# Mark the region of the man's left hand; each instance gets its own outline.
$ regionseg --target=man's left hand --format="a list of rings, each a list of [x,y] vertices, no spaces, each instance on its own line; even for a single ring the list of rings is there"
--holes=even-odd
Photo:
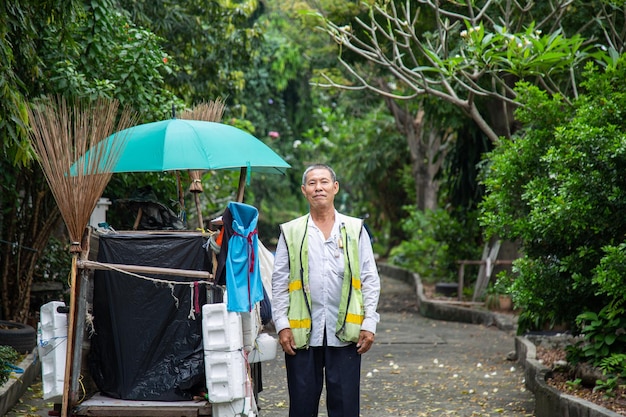
[[[360,331],[359,339],[357,343],[357,353],[362,354],[366,353],[371,347],[373,344],[375,337],[374,333],[364,330]]]

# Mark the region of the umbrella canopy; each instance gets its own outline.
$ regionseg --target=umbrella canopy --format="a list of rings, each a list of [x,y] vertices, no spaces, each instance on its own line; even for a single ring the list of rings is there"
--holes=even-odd
[[[113,173],[185,170],[207,170],[247,168],[254,172],[284,173],[290,166],[270,148],[254,136],[236,127],[216,122],[176,119],[162,121],[138,125],[118,132],[104,139],[98,146],[104,146],[107,152],[119,152],[119,148],[123,147],[120,153],[119,159],[112,169]],[[75,162],[71,171],[76,173],[76,166],[82,166]],[[89,158],[89,151],[84,158]]]

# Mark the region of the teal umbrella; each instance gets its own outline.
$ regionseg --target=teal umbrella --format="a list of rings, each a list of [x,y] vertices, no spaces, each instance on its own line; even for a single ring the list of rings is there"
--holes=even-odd
[[[188,170],[211,170],[248,168],[248,172],[284,173],[290,166],[269,147],[252,135],[234,126],[214,122],[179,119],[173,119],[138,125],[118,132],[108,137],[96,146],[104,146],[104,151],[119,159],[111,168],[102,168],[101,172],[142,172]],[[71,167],[71,172],[76,172],[76,166],[86,166],[78,161]],[[83,158],[88,161],[90,151]]]

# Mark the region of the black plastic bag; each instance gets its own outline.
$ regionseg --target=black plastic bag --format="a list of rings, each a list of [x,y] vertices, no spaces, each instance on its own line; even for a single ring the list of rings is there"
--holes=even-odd
[[[193,285],[194,279],[162,275],[151,275],[155,278],[183,283],[170,286],[114,271],[96,271],[94,279],[94,301],[93,310],[95,333],[91,341],[90,368],[92,377],[102,394],[126,400],[149,400],[174,401],[191,399],[206,386],[202,340],[202,320],[200,307],[206,303],[206,285]],[[100,236],[98,258],[99,262],[139,265],[192,270],[208,270],[208,258],[203,248],[204,238],[198,234],[182,233],[154,234],[121,233]]]

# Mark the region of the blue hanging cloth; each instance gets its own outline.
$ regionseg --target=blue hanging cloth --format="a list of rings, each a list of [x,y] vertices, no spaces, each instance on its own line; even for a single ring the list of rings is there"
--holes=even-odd
[[[258,235],[257,231],[258,211],[255,207],[242,203],[230,202],[227,207],[232,217],[232,233],[228,242],[228,249],[225,268],[226,276],[227,302],[227,310],[237,312],[250,312],[255,304],[264,298],[262,281],[260,273],[258,254]]]

